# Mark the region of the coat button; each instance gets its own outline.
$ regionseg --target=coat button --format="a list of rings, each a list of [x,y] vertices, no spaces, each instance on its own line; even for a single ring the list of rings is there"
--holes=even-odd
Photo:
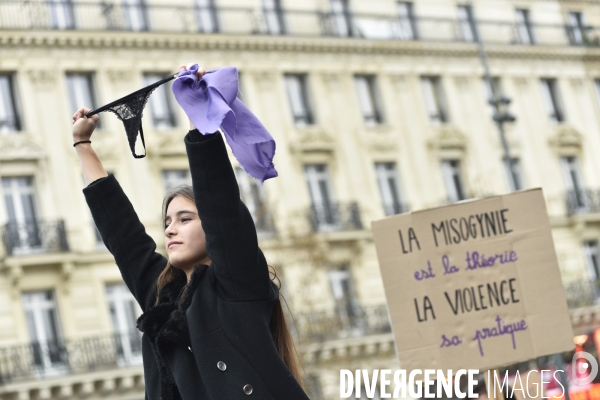
[[[251,385],[250,384],[246,384],[243,388],[243,390],[246,395],[250,395],[252,393],[253,389]]]
[[[226,364],[224,362],[220,361],[217,364],[217,368],[222,371],[225,371],[226,369]]]
[[[192,350],[190,346],[188,346],[188,349],[191,353],[192,351]]]

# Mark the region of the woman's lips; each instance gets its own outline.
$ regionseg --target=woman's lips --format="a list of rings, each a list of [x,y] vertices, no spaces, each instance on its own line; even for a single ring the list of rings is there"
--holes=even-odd
[[[178,245],[183,244],[180,242],[173,242],[169,244],[168,247],[170,249],[175,246]]]

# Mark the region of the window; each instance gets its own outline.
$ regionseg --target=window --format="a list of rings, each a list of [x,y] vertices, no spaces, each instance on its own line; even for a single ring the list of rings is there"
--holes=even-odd
[[[512,171],[505,157],[504,164],[507,178],[510,191],[516,191],[521,190],[525,188],[520,159],[513,157],[512,160]]]
[[[360,328],[362,324],[359,304],[355,294],[354,284],[348,267],[346,266],[339,269],[328,271],[329,281],[335,305],[337,315],[340,320],[342,329],[346,331]]]
[[[527,45],[535,44],[535,38],[534,40],[533,30],[530,19],[529,10],[525,9],[516,9],[516,26],[519,39],[520,43]]]
[[[54,290],[41,291],[22,293],[22,301],[31,345],[33,349],[33,360],[40,374],[44,376],[50,376],[68,372],[67,358],[67,354],[60,327],[60,320],[57,308]]]
[[[219,26],[217,13],[217,9],[214,3],[214,0],[195,0],[195,10],[196,18],[198,25],[198,31],[205,33],[213,33],[219,31]]]
[[[565,120],[559,95],[557,85],[557,81],[554,79],[541,79],[540,81],[543,100],[549,117],[552,122],[562,122]]]
[[[47,0],[50,11],[52,22],[52,27],[55,29],[73,29],[75,26],[74,22],[73,5],[70,0]]]
[[[33,182],[33,177],[29,176],[22,176],[18,177],[2,177],[2,188],[8,216],[7,232],[9,245],[11,254],[27,254],[43,250],[37,208],[37,204]]]
[[[422,77],[421,80],[425,102],[429,116],[431,122],[436,125],[442,123],[449,122],[445,99],[442,88],[440,77],[431,76],[433,77]]]
[[[71,106],[73,113],[81,107],[85,106],[93,109],[97,108],[97,105],[94,87],[94,77],[93,73],[80,73],[72,72],[66,74],[67,84]],[[101,124],[99,123],[97,128],[101,128]]]
[[[370,125],[379,124],[383,122],[383,111],[377,86],[376,77],[373,75],[355,75],[355,85],[357,90],[359,102],[364,120],[365,124]]]
[[[176,120],[172,105],[173,103],[173,94],[169,89],[170,85],[161,85],[155,89],[152,95],[149,99],[151,114],[154,128],[159,130],[162,129],[169,129],[176,126]],[[145,85],[149,85],[163,79],[167,74],[155,74],[149,73],[144,75],[144,81]]]
[[[375,169],[376,175],[386,217],[408,211],[401,196],[400,183],[397,172],[396,163],[390,162],[383,163],[375,163]]]
[[[304,170],[310,194],[312,206],[312,215],[315,227],[319,230],[329,230],[334,229],[339,225],[340,221],[338,209],[334,199],[331,187],[328,168],[326,164],[311,164],[305,165]]]
[[[413,9],[413,4],[410,2],[405,2],[397,2],[397,13],[399,21],[399,26],[398,33],[395,37],[402,40],[412,40],[417,39],[418,35],[417,34],[415,19]]]
[[[580,44],[584,44],[588,42],[587,33],[590,28],[587,22],[585,15],[581,12],[568,12],[568,25],[567,30],[569,38],[571,44],[579,45]]]
[[[0,74],[0,134],[14,132],[21,129],[20,119],[18,113],[15,85],[15,75],[3,73],[4,74]]]
[[[600,106],[600,79],[595,79],[594,82],[596,88],[596,92],[598,101],[599,108]]]
[[[578,163],[577,157],[571,156],[561,157],[561,165],[566,188],[567,190],[568,205],[571,211],[576,212],[583,211],[587,208],[588,204],[585,187]]]
[[[461,5],[457,7],[458,14],[458,18],[459,30],[461,35],[461,39],[466,42],[472,42],[476,41],[476,37],[475,30],[473,25],[473,21],[472,10],[470,6],[466,5]]]
[[[273,230],[273,226],[271,218],[266,205],[266,194],[263,186],[257,184],[256,180],[241,168],[236,168],[235,171],[238,184],[240,191],[240,195],[242,200],[249,210],[253,218],[256,228],[258,232],[269,232]]]
[[[441,164],[443,178],[446,189],[449,203],[452,203],[467,199],[465,192],[459,160],[443,160]]]
[[[149,26],[147,12],[147,8],[144,0],[123,0],[123,4],[122,4],[125,15],[125,19],[128,29],[134,31],[145,31],[150,29]]]
[[[348,36],[352,36],[353,32],[352,25],[352,18],[350,9],[348,4],[348,0],[331,0],[331,12],[333,20],[333,27],[335,35],[344,37]]]
[[[585,241],[583,244],[583,250],[589,277],[594,281],[598,281],[600,278],[600,255],[599,248],[597,240],[592,240],[590,241]]]
[[[121,364],[130,364],[133,362],[138,363],[142,361],[142,346],[141,335],[136,326],[137,317],[141,312],[138,307],[134,298],[124,283],[106,285],[106,291],[107,299],[112,321],[118,358]]]
[[[305,74],[285,74],[285,80],[289,99],[294,121],[297,126],[303,126],[313,124],[314,120],[311,109],[308,95],[307,78]]]
[[[273,34],[285,34],[285,28],[284,13],[281,7],[280,0],[262,0],[263,12],[267,28],[268,33]]]
[[[162,173],[163,182],[164,182],[165,191],[168,191],[172,188],[183,184],[192,185],[192,182],[190,172],[188,169],[182,169],[180,170],[163,170]]]

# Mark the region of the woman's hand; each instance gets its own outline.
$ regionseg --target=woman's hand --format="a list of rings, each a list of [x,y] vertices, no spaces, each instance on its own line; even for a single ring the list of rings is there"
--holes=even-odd
[[[200,79],[203,77],[206,72],[203,68],[199,67],[199,68],[196,74],[197,78]],[[179,72],[181,72],[187,69],[187,66],[182,64],[179,68]],[[196,129],[196,128],[191,121],[189,121],[190,125],[190,130],[192,130]]]
[[[73,121],[73,128],[72,133],[74,142],[89,140],[99,121],[99,116],[96,114],[89,118],[83,116],[92,110],[82,106],[72,117]]]

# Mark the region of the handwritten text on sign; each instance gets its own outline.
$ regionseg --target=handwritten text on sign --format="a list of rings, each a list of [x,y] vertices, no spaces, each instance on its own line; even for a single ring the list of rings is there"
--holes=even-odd
[[[490,368],[569,349],[572,345],[570,324],[542,192],[538,189],[454,205],[400,215],[373,222],[372,226],[400,360],[404,368]]]

